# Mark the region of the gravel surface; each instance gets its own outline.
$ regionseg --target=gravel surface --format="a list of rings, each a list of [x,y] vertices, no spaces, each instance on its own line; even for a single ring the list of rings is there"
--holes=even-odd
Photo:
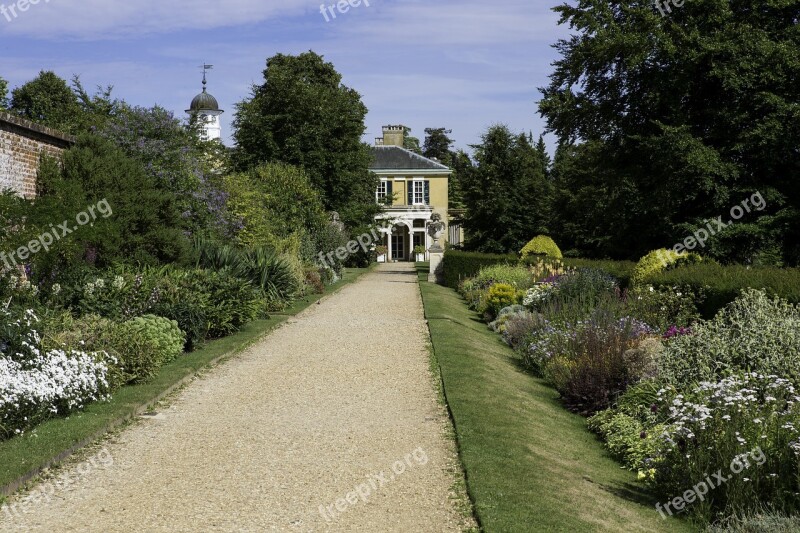
[[[428,337],[413,264],[386,265],[292,319],[251,349],[190,384],[156,416],[144,418],[106,443],[87,460],[64,469],[68,482],[34,487],[28,494],[45,494],[39,503],[26,505],[28,512],[10,519],[0,513],[0,531],[186,531],[458,531],[463,523],[453,496],[455,452],[446,434],[447,422],[429,371]],[[21,505],[24,494],[8,503]]]

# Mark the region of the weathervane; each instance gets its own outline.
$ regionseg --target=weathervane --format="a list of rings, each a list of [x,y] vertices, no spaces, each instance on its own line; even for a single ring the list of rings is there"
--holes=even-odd
[[[202,68],[203,72],[203,92],[206,92],[207,79],[206,78],[207,71],[213,69],[214,65],[206,64],[204,63],[200,68]]]

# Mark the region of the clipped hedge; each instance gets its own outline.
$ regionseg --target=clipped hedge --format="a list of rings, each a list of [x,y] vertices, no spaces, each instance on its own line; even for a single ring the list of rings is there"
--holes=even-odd
[[[467,278],[474,277],[484,267],[502,263],[517,264],[518,258],[513,254],[504,255],[494,254],[486,254],[474,252],[465,252],[454,250],[447,250],[444,255],[443,263],[444,279],[445,285],[456,290],[460,281]]]
[[[696,303],[704,318],[711,319],[724,307],[736,299],[745,288],[765,289],[770,296],[777,296],[796,304],[800,302],[800,268],[785,269],[766,267],[749,267],[737,265],[725,266],[710,262],[685,266],[681,268],[660,273],[647,277],[643,282],[658,287],[689,287],[702,294],[701,298]]]
[[[563,259],[563,254],[553,239],[547,236],[540,235],[535,237],[524,246],[520,253],[523,259],[533,256],[544,256],[555,259]]]
[[[643,283],[645,279],[660,272],[677,268],[696,263],[702,262],[702,257],[698,254],[692,252],[688,253],[678,253],[672,250],[664,249],[661,249],[652,251],[640,259],[635,268],[631,282],[635,285]]]

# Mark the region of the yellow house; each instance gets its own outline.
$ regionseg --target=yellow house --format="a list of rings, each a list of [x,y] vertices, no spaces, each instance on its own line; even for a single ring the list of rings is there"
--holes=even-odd
[[[388,196],[392,202],[376,219],[383,235],[383,245],[388,248],[387,261],[415,261],[414,247],[422,246],[427,251],[433,244],[433,239],[428,235],[427,224],[434,213],[438,213],[443,221],[448,221],[448,182],[453,170],[439,162],[422,156],[404,148],[406,126],[383,126],[383,137],[377,139],[373,149],[373,161],[369,169],[378,176],[380,180],[375,201],[383,202]],[[439,244],[444,245],[444,236]]]

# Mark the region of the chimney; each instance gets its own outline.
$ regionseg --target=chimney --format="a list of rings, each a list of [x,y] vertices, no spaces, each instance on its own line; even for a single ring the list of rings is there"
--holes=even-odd
[[[408,128],[402,125],[398,125],[394,126],[391,125],[383,127],[383,146],[393,146],[404,147],[405,133]]]

